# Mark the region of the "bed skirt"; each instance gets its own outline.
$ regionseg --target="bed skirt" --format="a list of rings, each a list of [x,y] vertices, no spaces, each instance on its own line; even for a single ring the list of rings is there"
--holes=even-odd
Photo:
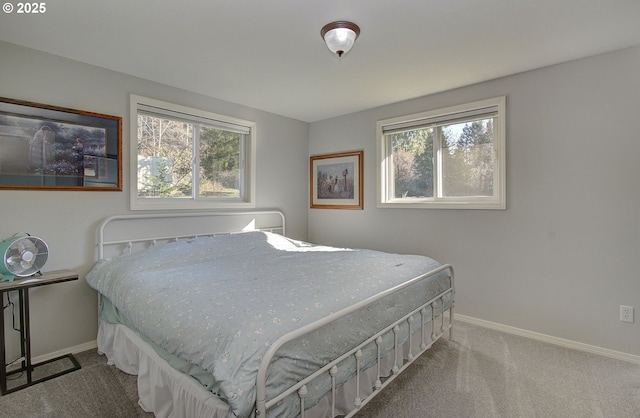
[[[137,334],[126,326],[100,321],[97,339],[98,353],[106,355],[108,364],[114,365],[125,373],[138,376],[137,383],[139,399],[138,404],[145,412],[153,412],[156,417],[186,418],[199,417],[224,418],[228,416],[229,406],[223,401],[211,393],[203,389],[202,385],[189,376],[181,373],[174,369],[156,353],[154,349]]]
[[[137,386],[139,398],[138,404],[144,411],[154,413],[157,418],[190,418],[194,417],[225,418],[231,416],[229,405],[213,394],[205,390],[201,384],[191,377],[176,370],[157,354],[155,350],[135,332],[124,325],[100,321],[97,339],[98,352],[106,356],[108,364],[116,367],[126,373],[137,376]],[[353,407],[352,401],[355,396],[356,389],[355,378],[340,388],[336,394],[336,411],[350,411]],[[326,396],[316,405],[305,412],[305,418],[325,418],[331,416],[331,400]],[[370,393],[376,380],[376,368],[372,367],[361,374],[361,397]],[[384,375],[388,376],[393,366],[393,356],[390,354],[381,360],[381,369]],[[413,338],[411,352],[418,352],[420,347],[419,338]],[[403,358],[409,352],[408,341],[402,346]],[[419,334],[420,328],[414,334]]]

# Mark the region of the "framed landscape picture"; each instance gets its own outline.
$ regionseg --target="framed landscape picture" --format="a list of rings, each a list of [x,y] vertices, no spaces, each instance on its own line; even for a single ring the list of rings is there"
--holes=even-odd
[[[101,114],[5,98],[0,98],[0,189],[44,189],[118,191],[122,190],[122,117]]]
[[[359,210],[363,209],[363,151],[339,153],[314,156],[310,157],[310,208],[338,209],[354,209]]]

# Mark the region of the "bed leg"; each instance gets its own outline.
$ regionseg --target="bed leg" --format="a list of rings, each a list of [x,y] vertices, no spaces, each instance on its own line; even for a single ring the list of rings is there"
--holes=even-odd
[[[450,341],[453,340],[453,328],[454,312],[453,303],[450,309],[449,330],[449,339]]]

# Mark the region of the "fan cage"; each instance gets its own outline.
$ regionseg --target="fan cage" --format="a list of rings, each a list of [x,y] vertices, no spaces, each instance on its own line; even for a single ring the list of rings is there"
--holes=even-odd
[[[5,269],[11,274],[20,277],[30,276],[39,272],[47,260],[48,256],[48,246],[42,239],[31,236],[19,238],[12,242],[8,247],[3,255],[3,261]]]

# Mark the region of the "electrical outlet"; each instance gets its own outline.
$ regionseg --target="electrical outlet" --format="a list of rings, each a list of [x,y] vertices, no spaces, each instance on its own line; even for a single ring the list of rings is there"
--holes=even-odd
[[[620,305],[620,321],[633,323],[634,321],[634,307],[630,306]]]

